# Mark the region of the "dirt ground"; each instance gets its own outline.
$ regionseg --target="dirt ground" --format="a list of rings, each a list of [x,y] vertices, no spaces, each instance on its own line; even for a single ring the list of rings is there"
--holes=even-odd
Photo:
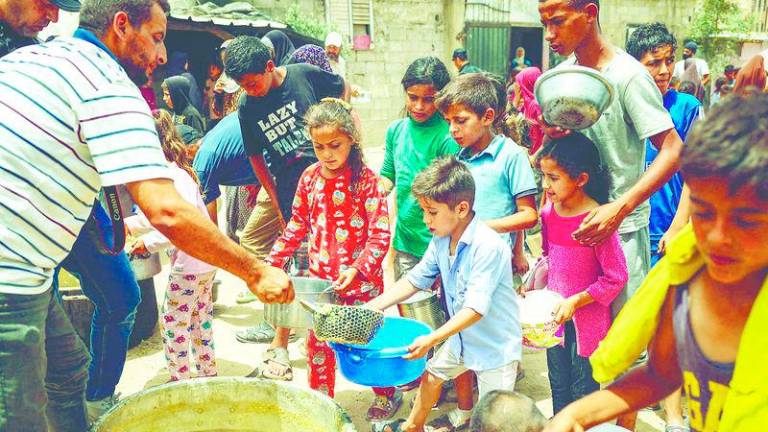
[[[244,376],[250,373],[259,362],[263,352],[267,348],[267,344],[242,344],[235,339],[235,332],[260,322],[263,315],[263,306],[257,302],[245,305],[236,305],[235,296],[246,287],[243,282],[230,274],[220,271],[216,277],[222,281],[214,311],[214,335],[219,376]],[[154,335],[129,352],[127,362],[117,390],[123,398],[151,387],[168,382],[169,375],[165,368],[161,337],[157,328]],[[545,415],[550,416],[552,411],[545,352],[525,350],[522,363],[526,376],[518,383],[517,390],[535,399],[539,408]],[[373,393],[368,389],[349,382],[339,372],[336,387],[336,400],[352,418],[359,432],[370,431],[370,425],[365,419],[366,412],[373,398]],[[306,357],[302,355],[299,345],[304,340],[300,340],[288,346],[295,378],[289,385],[308,387],[306,375]],[[660,412],[642,410],[636,431],[642,432],[660,431],[665,428]],[[366,158],[370,166],[377,171],[383,158],[383,147],[366,149]],[[163,266],[163,272],[154,278],[159,302],[163,299],[169,265]],[[407,416],[411,400],[416,392],[408,392],[396,418]],[[456,404],[445,404],[432,414],[436,417],[453,408]]]

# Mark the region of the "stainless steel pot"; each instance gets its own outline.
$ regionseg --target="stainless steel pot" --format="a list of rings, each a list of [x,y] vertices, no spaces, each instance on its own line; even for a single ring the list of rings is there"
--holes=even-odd
[[[266,432],[356,432],[355,428],[349,417],[337,403],[319,392],[274,381],[233,377],[219,377],[170,383],[151,388],[132,395],[122,400],[105,414],[93,427],[93,432],[176,432],[199,431]]]
[[[420,291],[414,295],[405,302],[398,304],[398,308],[399,312],[402,317],[414,319],[430,326],[434,330],[446,323],[446,317],[437,294],[427,291]]]
[[[154,278],[153,277],[160,273],[162,268],[159,254],[154,253],[147,255],[129,255],[129,260],[137,281]]]
[[[543,116],[547,123],[569,129],[578,130],[588,128],[598,121],[602,114],[611,104],[614,98],[614,89],[611,83],[605,79],[601,73],[593,69],[576,65],[555,68],[545,73],[537,80],[534,90],[536,99],[541,107]]]
[[[303,277],[292,277],[293,286],[296,294],[294,301],[289,304],[268,304],[264,306],[264,310],[265,320],[272,325],[277,327],[296,328],[311,328],[313,325],[312,315],[301,306],[299,301],[304,300],[313,303],[333,303],[333,290],[325,292],[331,285],[330,281],[315,278]]]

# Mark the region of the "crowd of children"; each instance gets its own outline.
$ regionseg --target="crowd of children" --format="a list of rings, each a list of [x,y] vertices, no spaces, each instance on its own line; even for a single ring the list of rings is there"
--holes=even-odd
[[[705,122],[700,101],[670,87],[677,42],[663,24],[640,25],[628,40],[626,52],[611,45],[598,31],[599,2],[540,1],[540,11],[551,42],[561,55],[576,54],[566,62],[601,70],[621,93],[596,125],[577,133],[546,125],[531,90],[542,71],[531,66],[518,71],[510,98],[501,79],[483,72],[452,77],[437,57],[421,57],[409,65],[402,79],[406,115],[387,128],[384,164],[377,175],[363,161],[360,120],[348,102],[348,84],[320,59],[318,66],[292,64],[317,61],[322,49],[312,46],[296,51],[286,66],[279,66],[274,48],[254,37],[236,38],[224,59],[224,71],[245,90],[237,121],[220,121],[241,127],[244,158],[248,157],[278,220],[267,263],[285,269],[304,242],[307,246],[307,274],[332,282],[338,304],[384,309],[403,302],[421,290],[436,290],[442,299],[448,322],[410,344],[407,360],[431,355],[407,419],[392,419],[403,401],[403,389],[377,388],[367,416],[374,431],[503,431],[526,430],[579,431],[618,418],[620,426],[634,427],[632,412],[663,399],[670,431],[754,430],[766,420],[767,393],[755,383],[764,345],[766,256],[767,190],[765,95],[723,99]],[[165,353],[172,380],[188,378],[193,356],[200,376],[215,376],[210,297],[215,268],[175,251],[163,310]],[[521,371],[522,335],[517,295],[525,295],[518,278],[529,270],[524,231],[541,224],[541,236],[546,286],[564,299],[552,312],[553,321],[563,326],[563,342],[545,352],[555,417],[548,425],[531,400],[513,391]],[[195,176],[172,123],[201,127],[183,88],[173,77],[162,84],[171,113],[160,111],[155,118],[178,192],[208,216]],[[309,387],[334,397],[336,363],[333,351],[310,331],[306,341]],[[278,329],[260,376],[291,379],[286,346],[290,329]],[[152,252],[170,245],[140,214],[128,222],[131,234],[139,236],[133,253]],[[427,425],[428,416],[448,381],[454,381],[458,407]],[[518,143],[506,135],[508,101],[520,110]],[[391,247],[395,284],[385,291],[382,265]],[[689,400],[687,425],[681,408],[680,387]],[[475,379],[481,402],[473,407]],[[564,16],[578,16],[583,21],[563,23]],[[275,112],[290,117],[291,122],[278,122]],[[388,210],[387,197],[394,192],[394,207]],[[600,383],[616,381],[602,391]],[[640,365],[618,380],[634,364]]]

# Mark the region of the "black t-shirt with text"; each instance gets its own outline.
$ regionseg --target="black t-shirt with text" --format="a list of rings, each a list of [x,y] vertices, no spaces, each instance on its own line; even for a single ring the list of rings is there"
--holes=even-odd
[[[240,107],[239,112],[246,152],[249,156],[261,154],[265,149],[268,154],[273,168],[279,168],[291,165],[298,159],[309,157],[315,159],[310,137],[305,126],[304,116],[309,107],[326,97],[338,97],[343,93],[344,85],[343,79],[338,75],[326,72],[310,64],[294,64],[286,66],[286,75],[282,85],[270,91],[266,96],[260,97],[248,96]],[[279,177],[278,173],[273,171],[274,176]]]
[[[282,84],[262,97],[246,97],[239,108],[239,114],[245,151],[248,156],[261,155],[265,150],[270,161],[270,171],[275,178],[281,210],[285,218],[290,217],[290,208],[299,178],[305,168],[317,161],[304,119],[307,109],[326,97],[340,97],[344,90],[344,80],[338,75],[326,72],[312,65],[306,64],[292,64],[286,66],[286,75]]]

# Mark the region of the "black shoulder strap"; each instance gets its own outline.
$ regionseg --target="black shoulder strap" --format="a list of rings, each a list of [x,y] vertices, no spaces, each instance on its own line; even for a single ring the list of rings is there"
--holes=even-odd
[[[123,217],[116,185],[115,186],[104,187],[104,194],[107,207],[107,211],[112,223],[113,230],[113,247],[109,248],[104,240],[107,233],[98,233],[96,241],[97,247],[100,253],[116,256],[123,251],[125,244],[125,231]]]

